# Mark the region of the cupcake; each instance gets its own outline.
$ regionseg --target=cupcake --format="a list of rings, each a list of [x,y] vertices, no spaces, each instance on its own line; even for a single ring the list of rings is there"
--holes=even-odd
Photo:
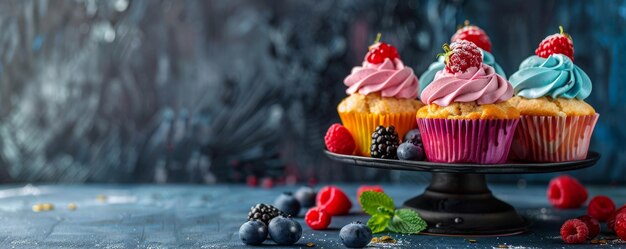
[[[474,25],[470,25],[469,21],[465,21],[464,27],[459,28],[455,34],[451,38],[451,42],[456,42],[462,40],[473,42],[481,50],[483,63],[488,65],[494,68],[496,73],[506,78],[505,73],[500,66],[495,60],[493,55],[491,53],[491,41],[484,30]],[[438,60],[432,63],[424,73],[419,77],[420,87],[420,93],[432,82],[437,72],[441,71],[445,67],[444,58],[443,56],[438,56]]]
[[[350,75],[345,78],[344,83],[347,87],[346,93],[350,96],[341,101],[337,109],[343,125],[350,131],[356,143],[356,155],[370,156],[371,135],[379,125],[386,126],[394,126],[400,138],[407,132],[417,127],[414,117],[416,112],[423,104],[416,99],[419,85],[418,80],[411,68],[404,65],[399,56],[395,47],[379,41],[380,33],[375,42],[370,48],[364,59],[362,66],[354,67]]]
[[[436,74],[432,83],[425,88],[421,94],[421,99],[426,105],[418,110],[417,119],[427,159],[434,162],[455,163],[470,163],[491,164],[502,163],[506,161],[514,132],[519,120],[519,112],[507,102],[513,95],[513,87],[505,78],[497,74],[494,68],[482,62],[481,50],[472,42],[462,40],[449,45],[444,45],[445,68]]]
[[[534,55],[524,60],[517,71],[509,79],[514,88],[515,96],[510,101],[521,113],[520,124],[515,135],[511,151],[511,159],[535,162],[559,162],[586,159],[589,143],[594,128],[599,116],[592,107],[583,100],[590,95],[592,87],[591,80],[584,71],[574,64],[574,50],[572,38],[560,28],[560,33],[550,35],[541,42]]]

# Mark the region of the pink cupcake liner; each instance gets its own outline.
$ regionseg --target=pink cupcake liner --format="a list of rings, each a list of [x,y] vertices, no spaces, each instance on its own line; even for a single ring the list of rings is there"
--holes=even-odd
[[[428,160],[432,162],[455,163],[465,163],[496,164],[506,162],[516,126],[520,119],[468,120],[432,119],[417,118],[417,121],[422,137],[425,153]]]
[[[510,154],[510,159],[515,160],[533,162],[558,162],[580,160],[586,159],[591,137],[596,123],[599,118],[599,114],[592,115],[563,117],[543,116],[521,116],[519,126],[515,134]]]

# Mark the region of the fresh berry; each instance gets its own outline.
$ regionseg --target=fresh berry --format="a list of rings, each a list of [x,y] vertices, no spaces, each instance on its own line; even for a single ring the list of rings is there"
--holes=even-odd
[[[589,235],[589,230],[587,226],[583,221],[576,219],[570,219],[565,222],[562,226],[560,230],[561,237],[565,243],[570,244],[577,244],[584,243]]]
[[[617,236],[622,240],[626,240],[626,212],[620,212],[616,217],[615,219],[614,230]]]
[[[326,134],[324,139],[326,146],[328,150],[334,153],[350,155],[355,151],[356,145],[354,140],[350,132],[344,127],[340,124],[336,123],[336,124],[331,125]]]
[[[308,226],[314,230],[323,230],[327,228],[331,222],[331,216],[327,212],[322,209],[318,207],[314,207],[310,209],[306,213],[305,217],[305,221]]]
[[[539,45],[535,52],[536,55],[543,58],[547,58],[551,55],[556,54],[562,54],[568,57],[573,61],[574,59],[574,50],[573,41],[570,35],[569,35],[563,31],[563,27],[559,25],[560,32],[549,36],[544,39]]]
[[[624,212],[626,212],[626,205],[623,205],[623,206],[614,211],[611,215],[607,220],[607,227],[609,231],[615,231],[614,229],[615,219],[618,214]]]
[[[584,215],[577,218],[577,219],[582,221],[586,224],[589,231],[588,239],[592,239],[599,235],[600,231],[600,224],[598,220],[588,215]]]
[[[372,232],[370,228],[358,221],[347,225],[342,228],[339,235],[344,245],[349,248],[362,248],[368,245],[372,238]]]
[[[581,207],[586,200],[588,196],[587,191],[583,185],[579,181],[572,177],[567,175],[563,175],[555,178],[551,180],[548,187],[547,194],[548,199],[553,206],[557,208],[567,209],[568,208],[577,208]]]
[[[316,192],[310,187],[309,187],[304,186],[300,188],[294,193],[294,197],[300,202],[302,208],[314,207],[315,203]]]
[[[292,217],[297,217],[300,211],[301,207],[299,201],[295,198],[291,192],[286,192],[277,197],[277,198],[274,203],[274,206],[285,213],[286,214]]]
[[[486,51],[491,52],[491,42],[488,36],[484,30],[474,25],[469,25],[469,21],[465,21],[464,26],[458,29],[456,33],[451,37],[451,42],[456,42],[462,40],[470,41],[476,45],[480,48]]]
[[[357,201],[359,204],[361,206],[360,198],[363,192],[370,191],[380,192],[384,192],[381,186],[375,185],[371,186],[365,185],[361,185],[357,190]]]
[[[419,146],[420,144],[421,146],[422,142],[421,133],[419,129],[412,129],[406,133],[403,141],[405,142],[409,142]]]
[[[301,238],[302,232],[302,228],[300,224],[296,221],[291,218],[280,216],[271,220],[268,227],[270,238],[280,245],[291,245],[297,242]]]
[[[260,203],[261,204],[257,204],[251,208],[251,210],[248,215],[248,220],[250,221],[257,220],[262,222],[267,225],[269,224],[270,220],[271,220],[276,217],[281,215],[285,215],[282,211],[275,207],[271,205]]]
[[[425,154],[422,145],[416,145],[412,143],[408,142],[405,142],[400,145],[397,150],[397,157],[401,160],[423,161],[425,158]]]
[[[329,214],[333,216],[338,215],[343,215],[348,214],[352,206],[352,204],[350,200],[344,192],[340,188],[333,186],[326,186],[319,191],[316,197],[316,206],[324,210]]]
[[[444,56],[445,60],[445,68],[448,73],[463,73],[470,68],[476,67],[480,67],[482,62],[482,53],[478,47],[474,43],[463,40],[455,42],[450,45],[446,44],[443,45],[444,53],[438,56]]]
[[[386,128],[382,126],[378,126],[375,131],[372,135],[372,144],[370,149],[370,153],[372,157],[376,158],[391,159],[397,159],[397,149],[399,145],[399,138],[394,126],[390,126]]]
[[[368,52],[365,57],[368,62],[374,64],[378,64],[382,63],[386,58],[390,59],[393,63],[394,59],[399,58],[397,50],[395,47],[386,43],[380,42],[381,34],[379,33],[373,45],[370,46]]]
[[[256,187],[258,183],[258,180],[256,176],[251,175],[246,177],[246,182],[248,186],[252,187]]]
[[[259,245],[263,243],[266,239],[268,235],[268,231],[267,227],[263,222],[259,221],[248,221],[241,226],[239,230],[239,237],[244,244],[249,245]]]
[[[605,221],[612,215],[616,208],[614,203],[609,197],[605,196],[596,196],[589,202],[588,209],[588,215],[597,219],[600,221]]]

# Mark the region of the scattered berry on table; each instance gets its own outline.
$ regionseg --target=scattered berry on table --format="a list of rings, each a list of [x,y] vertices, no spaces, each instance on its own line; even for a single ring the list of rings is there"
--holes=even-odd
[[[406,133],[403,141],[412,143],[416,145],[421,145],[422,143],[421,133],[419,129],[412,129]]]
[[[572,208],[578,208],[582,206],[586,200],[588,196],[587,190],[585,188],[579,181],[572,177],[567,175],[561,175],[551,180],[549,184],[547,192],[547,196],[549,201],[554,207],[559,208],[565,209]]]
[[[619,213],[626,212],[626,205],[623,205],[623,206],[614,211],[611,215],[607,220],[607,227],[609,231],[615,231],[614,226],[616,217]]]
[[[588,239],[592,239],[599,235],[601,229],[599,221],[595,218],[588,215],[584,215],[577,218],[577,219],[582,221],[586,224],[589,231],[588,238]]]
[[[573,61],[574,59],[574,48],[573,41],[570,35],[564,32],[562,26],[559,26],[560,32],[549,36],[542,40],[539,45],[535,52],[536,55],[543,58],[547,58],[551,55],[556,54],[562,54],[568,57]]]
[[[348,197],[340,188],[333,186],[326,186],[319,191],[316,197],[316,206],[324,210],[332,216],[339,215],[343,215],[348,214],[352,206],[352,203]]]
[[[402,160],[423,161],[425,158],[425,154],[422,145],[416,145],[412,143],[408,142],[407,142],[400,144],[400,145],[397,150],[397,155],[398,159]]]
[[[305,217],[305,221],[306,223],[311,229],[316,230],[322,230],[327,229],[332,219],[331,215],[322,209],[318,207],[314,207],[310,209],[306,213]]]
[[[477,46],[482,49],[486,51],[491,52],[492,45],[490,39],[484,30],[474,25],[470,25],[469,21],[466,20],[463,27],[459,28],[455,34],[451,38],[451,42],[456,42],[462,40],[473,42]]]
[[[357,190],[357,201],[359,204],[361,206],[360,198],[362,193],[367,191],[384,192],[381,186],[375,185],[370,186],[366,185],[361,185]]]
[[[390,126],[386,128],[382,126],[378,126],[372,135],[372,144],[370,149],[370,153],[372,157],[376,158],[391,159],[397,159],[397,149],[399,145],[399,138],[394,126]]]
[[[592,198],[588,205],[588,215],[597,219],[600,221],[606,221],[611,215],[615,211],[616,207],[613,201],[609,197],[605,196],[597,196]]]
[[[244,244],[251,245],[259,245],[263,243],[266,239],[268,235],[268,231],[267,227],[263,222],[259,221],[248,221],[241,226],[239,230],[239,237]]]
[[[251,210],[248,215],[248,219],[249,221],[256,220],[260,221],[267,225],[269,224],[270,220],[271,220],[276,217],[282,215],[287,215],[282,212],[282,211],[275,207],[271,205],[270,205],[262,203],[256,205],[252,207],[251,206]]]
[[[294,197],[300,202],[301,206],[305,208],[312,207],[315,205],[315,201],[316,193],[313,188],[305,186],[304,186],[300,188],[294,193]]]
[[[328,130],[324,138],[325,144],[328,150],[334,153],[350,155],[355,151],[356,145],[354,140],[350,132],[343,126],[340,124],[336,123],[331,125]]]
[[[587,226],[583,221],[576,219],[570,219],[565,222],[562,226],[560,230],[561,237],[565,243],[570,244],[577,244],[584,243],[589,235],[589,230]]]
[[[288,217],[280,216],[271,220],[268,227],[269,232],[270,236],[277,244],[282,245],[291,245],[297,242],[301,238],[302,232],[302,228],[300,224],[296,221]]]
[[[277,198],[274,203],[274,206],[285,213],[286,214],[293,217],[297,217],[300,211],[301,207],[299,201],[295,198],[291,192],[284,192],[284,193],[277,197]]]
[[[626,212],[620,212],[620,213],[616,215],[614,227],[614,230],[617,236],[622,240],[626,240]]]
[[[478,47],[474,43],[463,40],[459,40],[461,41],[454,42],[450,45],[446,44],[443,45],[444,53],[438,56],[444,56],[445,60],[445,68],[448,73],[462,73],[466,72],[469,68],[476,67],[480,67],[482,62],[482,53]]]
[[[360,222],[356,222],[352,223],[345,226],[341,229],[339,234],[343,244],[347,247],[352,248],[361,248],[367,246],[372,239],[372,232],[370,228]]]
[[[385,61],[385,59],[389,59],[393,62],[395,58],[400,58],[396,48],[393,46],[383,42],[380,42],[381,34],[379,33],[376,38],[375,42],[369,48],[369,50],[365,57],[368,62],[374,64],[379,64]]]

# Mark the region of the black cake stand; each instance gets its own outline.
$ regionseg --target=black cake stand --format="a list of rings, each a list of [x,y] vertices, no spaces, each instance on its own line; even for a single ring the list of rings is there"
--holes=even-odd
[[[338,154],[326,151],[327,156],[334,160],[358,166],[394,170],[419,171],[432,172],[432,179],[430,184],[423,193],[404,202],[403,206],[415,209],[430,227],[425,231],[429,234],[455,236],[499,236],[519,234],[527,231],[530,226],[529,222],[520,216],[511,205],[496,198],[492,194],[487,185],[485,174],[512,174],[545,173],[574,170],[592,166],[599,160],[600,154],[590,150],[585,160],[555,163],[512,163],[485,165],[477,164],[451,164],[422,161],[409,161],[382,159],[367,157]]]

